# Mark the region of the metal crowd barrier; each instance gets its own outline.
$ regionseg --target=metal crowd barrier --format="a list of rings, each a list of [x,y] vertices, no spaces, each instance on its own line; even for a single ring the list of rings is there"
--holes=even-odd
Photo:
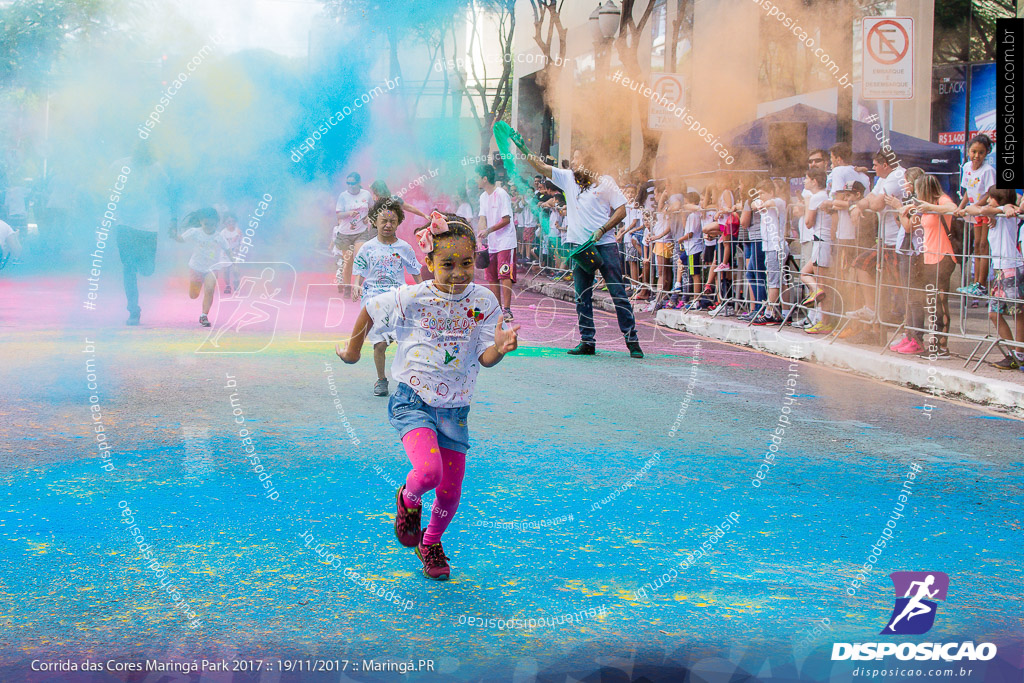
[[[954,262],[948,286],[937,282],[938,265],[923,264],[923,255],[899,256],[892,245],[885,245],[885,220],[890,215],[898,221],[899,211],[890,208],[878,213],[866,212],[863,220],[876,222],[874,244],[865,243],[861,226],[857,226],[858,239],[844,243],[832,242],[832,265],[815,280],[828,291],[821,315],[835,321],[833,329],[825,334],[833,344],[854,321],[860,324],[875,344],[882,343],[880,353],[888,353],[891,342],[909,332],[919,335],[926,350],[942,338],[974,345],[964,357],[964,368],[974,362],[974,372],[994,350],[1024,349],[1023,341],[1001,338],[987,311],[989,303],[998,300],[1017,311],[1004,314],[1012,332],[1019,316],[1024,315],[1024,292],[1019,291],[1014,298],[990,293],[974,298],[956,291],[956,286],[969,282],[971,260],[992,259],[991,255],[977,257],[970,252],[970,224],[965,225],[963,245]],[[768,301],[754,295],[755,283],[766,283],[757,293],[767,292],[767,269],[747,270],[744,247],[754,241],[733,237],[729,269],[720,274],[706,273],[701,282],[715,281],[712,299],[724,304],[710,315],[723,315],[731,305],[735,316],[740,310],[764,313]],[[795,232],[797,217],[790,205],[784,234],[791,250],[782,272],[783,282],[780,300],[783,322],[777,326],[780,330],[797,315],[806,315],[809,308],[802,303],[807,294],[798,274],[803,264],[802,247]],[[642,245],[640,258],[625,258],[624,279],[635,297],[644,287],[650,291],[652,300],[670,295],[680,264],[673,254],[667,290],[660,290],[653,245]],[[553,245],[542,251],[539,244],[544,237],[539,226],[532,245],[540,259],[529,266],[526,275],[571,279],[571,265],[560,260]],[[870,287],[871,319],[853,319],[847,302]],[[924,325],[909,325],[908,309],[925,306]],[[944,293],[948,323],[943,330],[938,313]],[[978,299],[984,315],[972,315],[969,299]],[[640,279],[630,277],[630,262],[640,262]],[[935,288],[911,286],[914,278],[936,284]],[[875,261],[871,269],[853,268],[853,263]],[[705,295],[692,291],[683,293],[691,299]],[[644,277],[645,252],[650,264]],[[873,260],[862,255],[873,252]],[[858,281],[857,270],[865,274]],[[530,247],[521,244],[521,253]],[[951,221],[951,214],[940,214]],[[901,270],[900,261],[907,261]]]

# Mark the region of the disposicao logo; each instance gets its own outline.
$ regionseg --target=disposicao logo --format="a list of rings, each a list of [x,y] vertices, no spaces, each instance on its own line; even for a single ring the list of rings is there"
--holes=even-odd
[[[894,572],[890,576],[893,582],[896,596],[895,605],[889,621],[880,634],[916,635],[923,634],[930,630],[934,623],[937,610],[937,600],[945,600],[949,583],[949,577],[943,572]]]
[[[880,635],[920,635],[928,632],[932,627],[936,618],[938,602],[946,599],[950,579],[944,572],[895,572],[890,575],[895,591],[895,603],[892,613]],[[831,660],[880,660],[893,654],[900,660],[986,661],[994,658],[997,653],[996,644],[967,641],[946,643],[926,642],[919,643],[907,642],[834,643]]]

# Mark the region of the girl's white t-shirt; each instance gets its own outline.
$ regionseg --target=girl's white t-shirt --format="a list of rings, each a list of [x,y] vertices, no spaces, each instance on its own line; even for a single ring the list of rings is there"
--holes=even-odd
[[[193,227],[182,233],[181,237],[184,242],[193,244],[193,252],[189,261],[189,267],[200,273],[206,273],[233,264],[229,245],[220,231],[216,231],[211,234],[200,228]]]
[[[962,174],[961,185],[968,199],[970,204],[976,204],[982,195],[995,185],[996,181],[996,171],[991,165],[983,164],[980,169],[974,171],[972,161],[966,161],[962,167]]]
[[[1024,266],[1024,260],[1018,250],[1018,219],[1009,217],[996,217],[989,232],[988,238],[993,268],[998,270],[1019,268]]]
[[[369,298],[396,288],[405,283],[404,272],[418,275],[421,269],[412,246],[398,237],[394,243],[386,244],[381,242],[375,237],[364,243],[354,258],[353,273],[364,278],[363,289],[363,296]]]
[[[367,216],[372,200],[372,195],[368,190],[362,189],[354,195],[346,190],[340,193],[336,204],[336,212],[343,214],[333,233],[347,235],[359,234],[365,231],[369,225]],[[357,214],[354,218],[348,215],[353,211]]]
[[[493,343],[495,330],[501,314],[497,299],[486,287],[473,283],[461,294],[453,295],[440,291],[431,280],[415,285],[405,285],[371,298],[366,302],[365,309],[374,322],[373,332],[382,336],[387,334],[397,339],[397,350],[392,366],[393,378],[411,387],[430,406],[447,408],[468,406],[471,401],[477,375],[480,369],[479,356]]]

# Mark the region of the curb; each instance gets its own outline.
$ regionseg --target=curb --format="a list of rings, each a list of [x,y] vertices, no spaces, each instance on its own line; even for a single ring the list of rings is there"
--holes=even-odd
[[[655,321],[658,325],[687,332],[701,337],[747,347],[782,357],[806,361],[946,398],[966,401],[1003,411],[1016,416],[1024,416],[1024,385],[1003,380],[980,377],[962,369],[913,360],[837,341],[833,343],[790,330],[779,331],[775,328],[751,327],[730,318],[719,319],[673,310],[657,311]],[[553,298],[571,301],[575,298],[571,286],[559,282],[524,282],[525,289]],[[594,307],[614,313],[614,306],[607,294],[595,294]],[[792,352],[795,346],[801,347],[798,353]]]

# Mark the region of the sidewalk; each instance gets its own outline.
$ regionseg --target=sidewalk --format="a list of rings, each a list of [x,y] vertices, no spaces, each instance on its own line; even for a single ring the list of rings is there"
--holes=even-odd
[[[849,343],[831,338],[823,339],[788,327],[779,332],[776,327],[754,327],[727,317],[712,318],[706,312],[687,313],[677,310],[661,310],[654,315],[635,310],[637,318],[651,320],[661,325],[707,338],[748,347],[781,356],[808,361],[948,398],[969,401],[1018,416],[1024,416],[1024,371],[1001,371],[984,364],[974,373],[963,367],[964,359],[956,357],[932,362],[920,357],[899,356],[891,352],[881,353],[880,347]],[[553,282],[541,276],[522,281],[525,288],[555,299],[573,301],[574,295],[571,283]],[[606,292],[595,292],[594,307],[614,313],[614,306]]]

